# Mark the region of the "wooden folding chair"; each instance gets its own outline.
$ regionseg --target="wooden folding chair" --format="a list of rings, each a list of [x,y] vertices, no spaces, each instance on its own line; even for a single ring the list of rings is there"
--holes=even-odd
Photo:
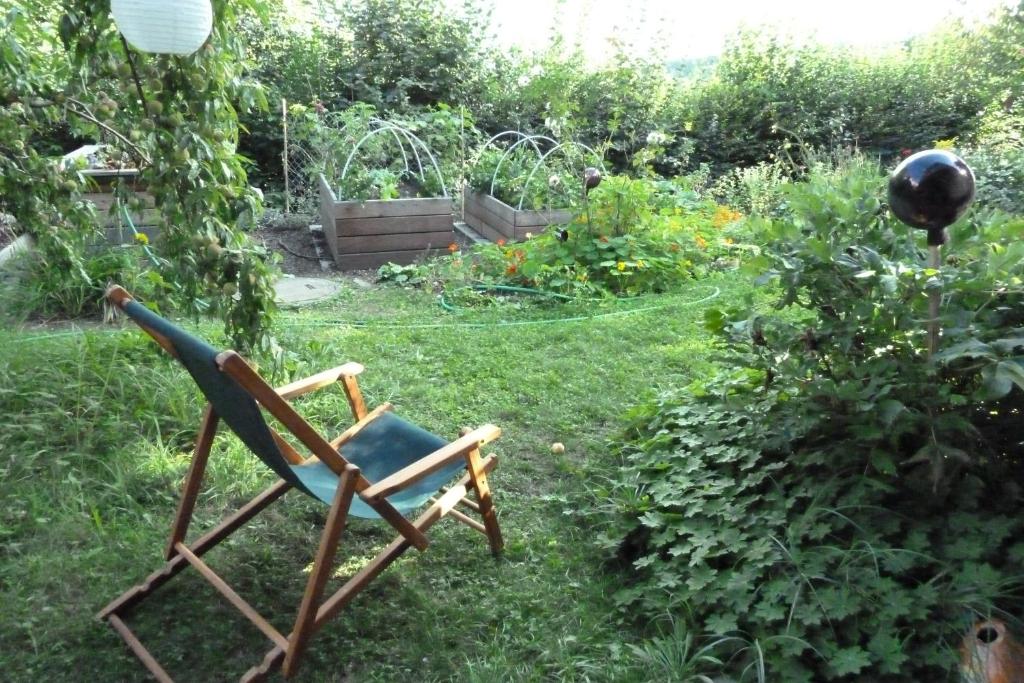
[[[122,288],[114,285],[107,292],[108,301],[124,312],[185,366],[208,400],[166,552],[166,564],[102,609],[97,618],[108,621],[153,675],[160,681],[173,680],[122,620],[130,609],[187,566],[191,566],[274,643],[271,651],[240,680],[259,681],[281,665],[286,678],[295,674],[310,637],[410,546],[424,551],[428,544],[425,532],[446,514],[486,535],[493,553],[498,556],[503,544],[486,476],[496,466],[496,456],[481,457],[480,448],[500,435],[500,429],[490,424],[468,432],[450,443],[392,414],[388,403],[368,412],[356,380],[363,367],[351,362],[274,390],[234,350],[221,353],[140,305]],[[260,615],[200,558],[292,487],[330,506],[312,569],[291,631],[285,636]],[[217,428],[222,421],[281,479],[191,544],[184,542]],[[321,599],[348,516],[383,519],[398,531],[398,537],[326,600]],[[294,410],[288,400],[336,383],[342,385],[356,423],[328,442]],[[305,458],[262,418],[261,406],[313,455]],[[482,523],[454,508],[462,504],[482,517]],[[428,507],[412,521],[405,515],[428,503]],[[476,502],[466,498],[469,488],[475,492]]]

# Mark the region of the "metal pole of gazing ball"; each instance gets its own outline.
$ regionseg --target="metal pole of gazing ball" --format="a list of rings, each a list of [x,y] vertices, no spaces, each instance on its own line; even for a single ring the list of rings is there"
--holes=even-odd
[[[973,172],[961,158],[945,150],[927,150],[910,156],[898,165],[889,178],[888,195],[890,208],[898,219],[911,227],[926,230],[929,253],[929,267],[937,271],[941,269],[941,247],[948,239],[946,228],[960,218],[973,201],[975,193],[975,180]],[[927,347],[929,359],[937,352],[940,334],[939,318],[942,293],[940,287],[929,290],[929,310]]]

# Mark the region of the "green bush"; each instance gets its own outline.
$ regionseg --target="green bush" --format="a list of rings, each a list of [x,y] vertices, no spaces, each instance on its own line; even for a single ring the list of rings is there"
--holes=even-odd
[[[670,610],[686,616],[704,633],[741,634],[760,644],[771,679],[790,681],[957,680],[958,643],[973,620],[994,615],[1018,624],[1024,580],[1024,521],[1019,484],[1022,462],[1016,424],[1024,402],[1023,221],[996,214],[980,214],[953,227],[944,265],[937,271],[927,268],[919,234],[894,222],[882,203],[885,179],[874,164],[866,161],[839,174],[810,173],[807,181],[785,187],[787,215],[756,226],[768,247],[750,263],[763,284],[776,283],[778,314],[764,314],[745,304],[707,313],[707,325],[720,339],[730,367],[711,380],[638,408],[621,447],[624,465],[615,488],[624,525],[607,542],[630,566],[630,580],[616,597],[635,614],[650,617]],[[942,346],[935,358],[927,359],[924,329],[928,291],[939,285],[944,291]]]

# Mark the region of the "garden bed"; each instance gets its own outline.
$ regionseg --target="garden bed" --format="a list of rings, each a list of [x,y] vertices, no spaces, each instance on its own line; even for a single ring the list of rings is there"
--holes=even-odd
[[[375,268],[389,262],[408,264],[422,257],[446,248],[454,240],[454,230],[451,200],[445,197],[355,201],[339,201],[324,176],[320,175],[320,218],[326,240],[337,264],[341,270],[355,270]]]
[[[548,226],[567,224],[572,218],[572,211],[564,209],[536,210],[519,210],[492,196],[479,192],[467,187],[465,191],[464,210],[464,221],[477,232],[493,241],[501,239],[511,241],[520,241],[526,238],[527,233],[536,234],[544,231]]]

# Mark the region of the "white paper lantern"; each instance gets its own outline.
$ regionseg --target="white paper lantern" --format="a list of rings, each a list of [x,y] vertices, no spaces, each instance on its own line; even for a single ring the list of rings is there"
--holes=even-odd
[[[206,40],[212,29],[212,8],[210,0],[111,0],[111,10],[117,26],[128,42],[136,49],[143,52],[182,55],[188,55],[196,51]]]

